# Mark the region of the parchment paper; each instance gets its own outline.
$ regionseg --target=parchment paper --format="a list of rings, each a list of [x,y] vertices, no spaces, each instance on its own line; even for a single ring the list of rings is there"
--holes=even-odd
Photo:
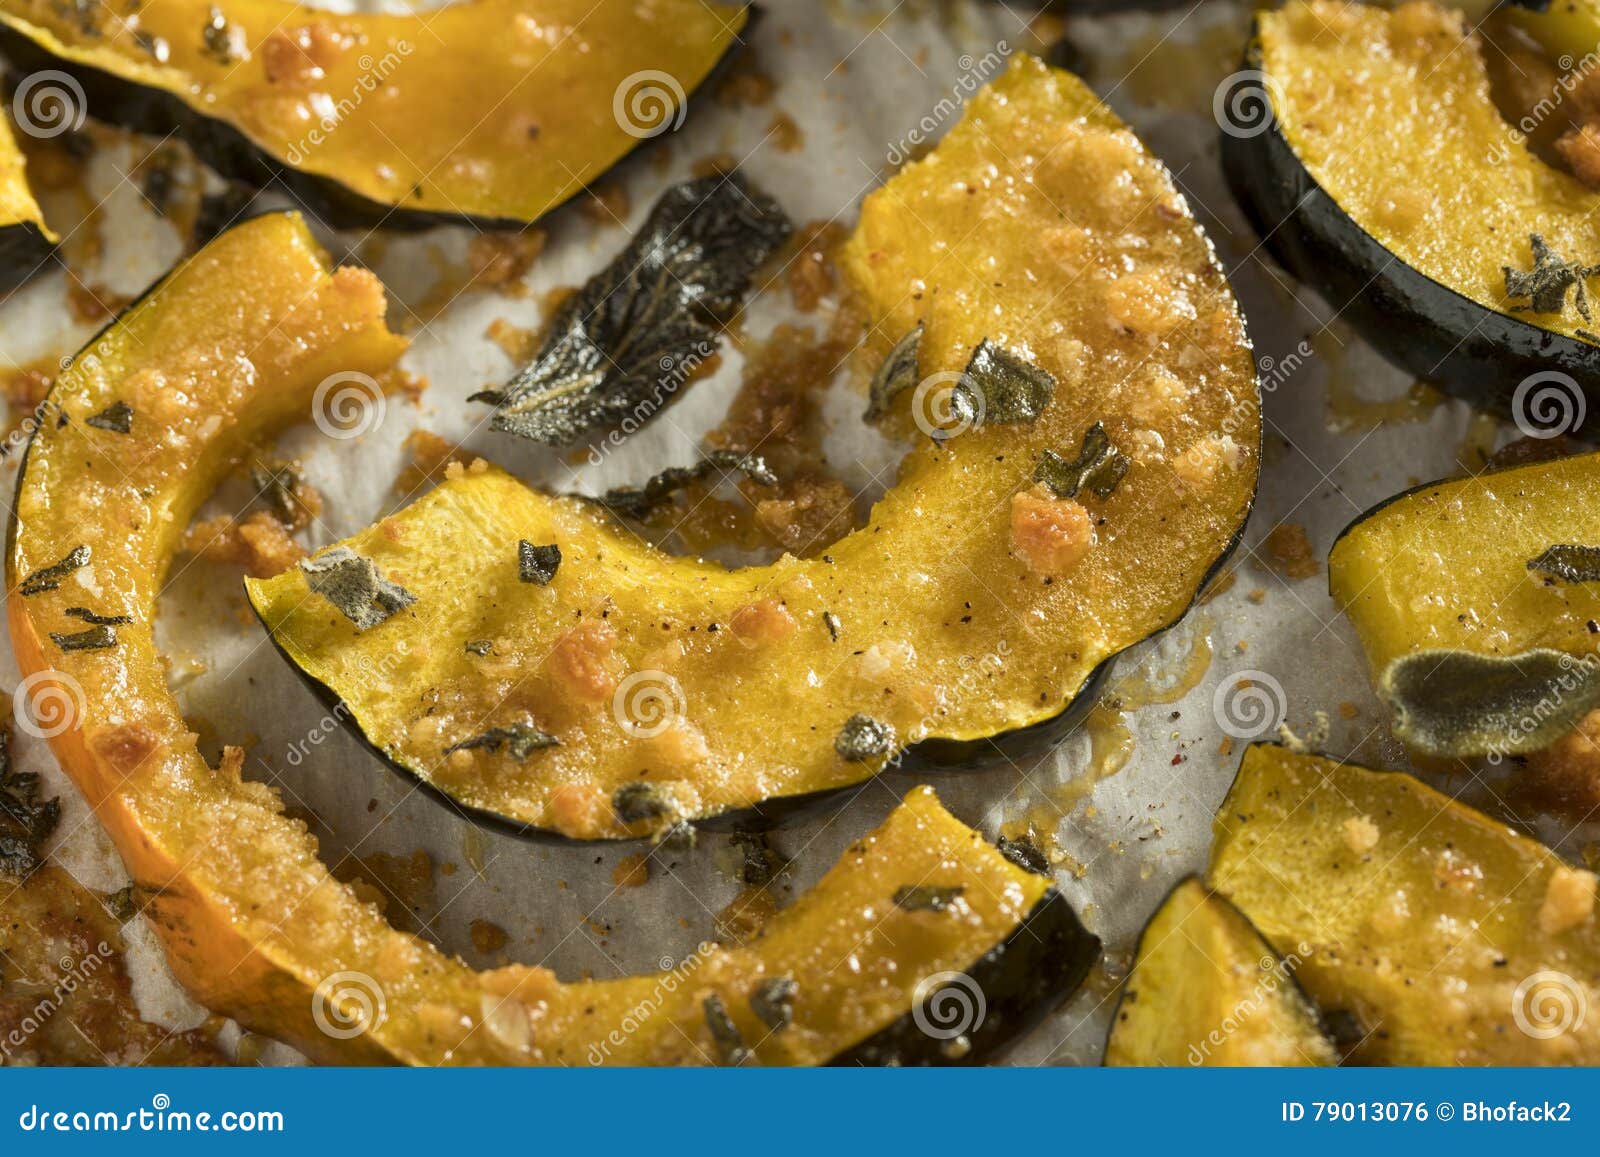
[[[1060,844],[1083,868],[1057,873],[1063,890],[1108,946],[1108,969],[1009,1054],[1013,1063],[1092,1063],[1098,1059],[1119,976],[1138,931],[1175,879],[1204,866],[1212,814],[1233,777],[1241,744],[1223,756],[1226,712],[1234,732],[1258,730],[1229,695],[1242,676],[1269,691],[1263,734],[1281,719],[1299,734],[1319,732],[1318,711],[1328,715],[1322,749],[1384,767],[1404,764],[1371,696],[1354,636],[1327,596],[1324,570],[1296,582],[1255,564],[1258,543],[1281,522],[1304,525],[1320,565],[1335,534],[1360,511],[1411,483],[1452,473],[1472,412],[1458,402],[1418,408],[1415,420],[1375,429],[1346,405],[1329,411],[1329,377],[1373,400],[1401,397],[1413,384],[1335,324],[1330,310],[1271,264],[1224,189],[1218,168],[1213,98],[1243,52],[1247,8],[1212,0],[1161,14],[1071,19],[1068,30],[1093,84],[1169,164],[1224,259],[1249,318],[1267,391],[1265,468],[1234,585],[1165,638],[1136,649],[1121,662],[1167,679],[1199,636],[1215,651],[1206,677],[1180,701],[1136,713],[1134,757],[1061,821]],[[248,743],[247,775],[275,784],[293,808],[316,817],[326,859],[427,850],[435,865],[436,902],[424,911],[425,933],[480,967],[511,960],[548,964],[566,978],[640,971],[691,952],[739,887],[726,872],[725,836],[705,835],[693,854],[658,854],[647,886],[616,889],[612,869],[641,845],[535,843],[475,828],[414,791],[336,726],[245,615],[237,570],[180,560],[164,600],[161,626],[182,702],[213,755],[220,742]],[[752,36],[759,67],[778,82],[771,104],[736,108],[701,99],[679,135],[613,174],[630,196],[626,227],[638,226],[658,193],[713,153],[734,155],[754,182],[778,196],[795,222],[836,218],[846,225],[908,139],[989,53],[1035,47],[1027,14],[998,3],[772,0]],[[405,365],[431,382],[419,409],[394,398],[380,425],[358,441],[334,442],[305,427],[283,441],[330,502],[306,542],[314,547],[353,532],[402,503],[392,484],[405,463],[404,436],[418,425],[454,439],[538,484],[595,491],[694,460],[697,436],[718,418],[737,383],[740,355],[728,349],[719,372],[599,467],[574,468],[552,454],[480,427],[487,410],[465,396],[508,377],[512,363],[483,333],[494,319],[535,326],[543,290],[580,283],[626,243],[627,232],[569,207],[549,220],[550,240],[519,297],[469,292],[417,331]],[[182,251],[173,227],[150,212],[127,177],[139,145],[98,154],[90,172],[105,245],[93,282],[129,294],[157,277]],[[1021,765],[939,775],[934,782],[947,805],[988,833],[1088,766],[1087,738],[1077,735],[1051,756]],[[841,806],[778,831],[774,844],[796,864],[783,883],[786,897],[807,887],[917,779],[893,772],[841,798]],[[55,858],[89,886],[110,891],[126,882],[116,856],[42,742],[18,735],[20,765],[43,772],[65,805]],[[88,329],[70,322],[59,274],[0,305],[0,365],[71,350]],[[393,321],[423,302],[440,260],[459,260],[472,231],[457,227],[387,240],[375,268],[398,295]],[[899,451],[859,423],[860,397],[843,389],[830,397],[830,461],[870,498],[874,477]],[[153,936],[134,924],[129,952],[145,1014],[179,1028],[205,1016],[171,983]],[[469,924],[482,918],[506,928],[510,944],[489,956],[474,950]],[[781,109],[804,131],[799,151],[782,152],[770,126]],[[752,308],[750,330],[757,338],[785,313],[765,300]],[[362,233],[323,236],[337,255],[363,246]],[[15,687],[17,672],[8,647],[0,648],[0,686]],[[14,487],[16,456],[5,465],[5,501]],[[236,509],[242,494],[223,494],[216,509]]]

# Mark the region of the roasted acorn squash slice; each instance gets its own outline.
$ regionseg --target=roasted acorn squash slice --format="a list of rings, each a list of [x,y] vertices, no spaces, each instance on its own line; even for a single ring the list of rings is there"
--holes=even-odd
[[[1322,1030],[1318,1016],[1294,980],[1292,970],[1299,958],[1282,959],[1229,901],[1208,891],[1197,878],[1189,877],[1176,886],[1142,932],[1133,969],[1120,998],[1104,1061],[1113,1066],[1316,1066],[1337,1064],[1338,1055]]]
[[[1279,11],[1258,13],[1246,64],[1223,118],[1222,155],[1231,188],[1272,253],[1298,278],[1314,288],[1390,360],[1470,401],[1538,423],[1518,389],[1533,375],[1563,375],[1569,395],[1564,423],[1569,430],[1600,402],[1600,321],[1590,319],[1584,285],[1600,257],[1600,195],[1532,154],[1492,102],[1481,42],[1462,27],[1458,13],[1426,3],[1410,3],[1395,11],[1336,0],[1294,0]]]
[[[90,114],[147,133],[180,132],[204,160],[225,174],[260,185],[282,179],[303,200],[331,217],[400,225],[463,217],[485,224],[525,223],[538,218],[596,180],[641,141],[681,122],[684,101],[738,41],[749,14],[743,6],[688,0],[470,0],[418,15],[330,12],[276,0],[166,0],[159,3],[60,4],[52,0],[3,0],[0,4],[0,47],[21,69],[65,71],[86,96]]]
[[[1099,950],[1047,879],[1019,868],[945,811],[929,789],[914,790],[878,831],[857,842],[822,881],[745,947],[706,947],[667,974],[561,985],[546,969],[514,967],[479,974],[422,941],[394,930],[318,861],[315,841],[267,786],[240,780],[237,752],[209,768],[168,689],[150,629],[160,582],[189,517],[245,452],[309,410],[318,383],[334,373],[383,374],[404,346],[383,327],[384,295],[374,277],[353,268],[331,274],[299,218],[278,213],[233,228],[186,262],[89,345],[58,378],[23,465],[7,554],[8,613],[17,660],[54,750],[117,845],[181,980],[206,1005],[326,1060],[511,1063],[705,1063],[740,1059],[805,1065],[835,1058],[924,1063],[981,1059],[1082,978]],[[72,643],[87,621],[95,639]]]
[[[1408,746],[1434,756],[1520,754],[1546,748],[1600,702],[1600,659],[1596,655],[1596,624],[1600,619],[1600,455],[1587,454],[1423,486],[1394,498],[1359,518],[1342,533],[1329,555],[1330,591],[1352,620],[1370,662],[1375,686],[1392,713],[1394,733]]]
[[[18,146],[9,120],[0,112],[0,294],[14,288],[43,267],[58,239],[45,224],[39,207],[27,182],[25,157]]]
[[[1597,1063],[1600,1059],[1600,1021],[1591,1014],[1600,993],[1600,945],[1594,929],[1594,875],[1567,867],[1550,849],[1401,773],[1372,771],[1267,745],[1247,748],[1236,782],[1217,813],[1208,884],[1233,902],[1273,945],[1299,945],[1296,977],[1330,1020],[1346,1020],[1356,1062],[1406,1065]]]
[[[990,391],[987,421],[919,441],[866,525],[816,557],[736,569],[655,551],[594,503],[535,492],[493,468],[463,472],[417,503],[343,544],[417,597],[415,605],[364,631],[312,590],[301,568],[249,586],[252,602],[288,659],[349,707],[344,716],[395,764],[468,807],[579,838],[619,837],[864,781],[910,744],[979,742],[1052,720],[1060,725],[1102,663],[1178,619],[1236,537],[1251,502],[1258,467],[1259,411],[1252,361],[1237,307],[1204,239],[1165,171],[1077,79],[1023,56],[979,95],[939,147],[868,197],[842,260],[883,351],[920,324],[920,386],[894,397],[894,413],[927,422],[939,406],[924,386]],[[1006,365],[1048,399],[1034,420],[1009,420],[994,366]],[[521,581],[518,543],[560,548],[560,569],[548,583]],[[383,688],[364,676],[374,656],[407,655]],[[494,742],[516,727],[540,746]],[[1100,472],[1079,466],[1080,451],[1099,454]],[[1057,495],[1088,477],[1075,500]]]

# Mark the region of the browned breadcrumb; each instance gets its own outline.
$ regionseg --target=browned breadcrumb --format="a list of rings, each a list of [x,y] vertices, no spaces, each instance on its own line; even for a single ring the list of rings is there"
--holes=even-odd
[[[394,486],[396,493],[409,495],[424,487],[435,484],[443,479],[446,469],[452,464],[465,464],[470,458],[469,452],[426,429],[419,428],[409,433],[403,445],[410,455],[410,462],[397,476]]]
[[[623,224],[628,216],[631,202],[625,188],[616,182],[604,182],[590,188],[579,202],[579,210],[588,221],[601,226],[611,226]]]
[[[1558,865],[1551,873],[1539,914],[1540,928],[1547,934],[1554,935],[1580,927],[1591,921],[1595,903],[1597,876],[1590,871]]]
[[[1359,714],[1359,708],[1353,702],[1347,701],[1341,701],[1338,706],[1338,712],[1342,719],[1355,719]]]
[[[468,245],[468,262],[472,287],[504,289],[521,282],[524,275],[544,249],[548,237],[543,229],[534,227],[518,233],[481,233],[474,236]]]
[[[616,689],[618,679],[614,669],[613,649],[617,640],[617,632],[604,621],[591,620],[581,623],[563,634],[553,646],[545,665],[558,689],[571,699],[581,702],[602,702],[608,700]]]
[[[796,307],[800,312],[809,313],[815,310],[823,298],[833,291],[839,279],[833,257],[848,234],[836,223],[814,220],[801,228],[784,251],[787,284]]]
[[[1092,520],[1086,508],[1074,500],[1058,498],[1041,486],[1013,495],[1011,506],[1011,537],[1014,554],[1037,576],[1054,576],[1070,573],[1087,554],[1095,542]]]
[[[797,628],[795,620],[780,600],[768,598],[740,607],[730,617],[729,626],[734,636],[747,645],[755,647],[779,641],[793,634]]]
[[[775,113],[768,129],[768,135],[777,151],[784,153],[793,153],[803,147],[805,137],[803,131],[791,116],[784,112],[780,111]]]
[[[1321,568],[1304,526],[1298,523],[1280,523],[1266,535],[1252,559],[1257,565],[1291,581],[1303,580],[1318,574]]]
[[[306,557],[308,552],[290,536],[290,529],[267,511],[256,511],[240,521],[225,515],[197,522],[186,533],[182,545],[184,550],[210,561],[240,566],[254,578],[268,578],[283,572]]]
[[[1517,802],[1535,809],[1574,819],[1587,818],[1592,810],[1600,806],[1600,709],[1587,714],[1565,735],[1549,747],[1528,756],[1522,773],[1515,782],[1514,791]]]
[[[1348,817],[1343,823],[1342,827],[1344,842],[1351,851],[1359,855],[1364,855],[1376,848],[1380,838],[1379,828],[1368,815]]]
[[[715,97],[718,102],[728,107],[763,106],[771,100],[776,90],[776,85],[773,78],[755,64],[753,56],[740,62],[728,76],[716,88]]]
[[[517,326],[502,318],[495,318],[485,330],[485,336],[492,341],[513,361],[519,363],[527,361],[533,354],[537,347],[539,336],[535,331]]]
[[[501,926],[485,919],[475,919],[470,922],[469,933],[474,949],[481,954],[488,955],[502,950],[509,942],[509,935]]]
[[[350,36],[341,32],[329,21],[317,20],[309,24],[292,27],[278,27],[265,37],[254,53],[261,61],[268,84],[302,88],[322,79],[328,69],[332,68],[354,41]]]
[[[1523,437],[1513,440],[1490,455],[1486,463],[1487,468],[1496,469],[1546,462],[1573,455],[1585,449],[1582,445],[1566,435],[1561,434],[1548,438]]]
[[[1600,187],[1600,127],[1587,123],[1571,129],[1561,135],[1555,143],[1556,150],[1573,174],[1583,183],[1592,187]]]
[[[619,888],[631,888],[643,886],[650,880],[650,858],[648,852],[642,851],[623,857],[617,864],[612,875],[613,884]]]

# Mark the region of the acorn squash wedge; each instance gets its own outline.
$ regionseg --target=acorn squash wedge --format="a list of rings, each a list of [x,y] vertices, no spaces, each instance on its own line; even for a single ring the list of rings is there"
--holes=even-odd
[[[1107,1066],[1319,1066],[1336,1064],[1339,1056],[1323,1032],[1318,1015],[1292,977],[1298,957],[1281,958],[1229,901],[1209,891],[1197,877],[1188,877],[1175,887],[1142,932],[1134,965],[1119,999],[1105,1056]]]
[[[61,4],[51,0],[0,1],[0,47],[20,70],[65,72],[83,90],[89,114],[149,134],[181,133],[205,161],[224,174],[261,186],[280,179],[305,203],[333,220],[402,226],[468,218],[483,227],[531,222],[582,190],[644,140],[680,125],[688,96],[739,41],[749,15],[744,6],[687,0],[472,0],[416,15],[329,12],[279,0],[115,0],[102,4]]]
[[[916,744],[973,754],[1016,739],[1037,749],[1071,723],[1097,670],[1119,652],[1176,621],[1235,540],[1254,494],[1260,426],[1254,369],[1238,309],[1205,240],[1163,168],[1076,78],[1022,55],[980,93],[938,147],[868,197],[841,260],[874,333],[874,354],[919,331],[914,375],[890,401],[891,419],[925,430],[866,524],[817,557],[737,569],[656,551],[593,502],[538,493],[494,468],[463,472],[409,508],[340,545],[414,594],[416,604],[365,631],[313,588],[303,568],[249,584],[251,601],[289,661],[349,708],[340,714],[397,766],[468,808],[577,838],[617,838],[861,783]],[[523,581],[521,543],[560,550],[560,567],[547,582]],[[374,655],[403,654],[383,689],[364,676]]]
[[[1246,749],[1237,779],[1216,815],[1208,884],[1227,898],[1276,946],[1299,945],[1296,977],[1330,1021],[1347,1022],[1352,1062],[1411,1065],[1596,1063],[1600,1058],[1600,1022],[1591,1014],[1600,990],[1600,942],[1594,933],[1594,875],[1568,867],[1545,846],[1401,773],[1368,770],[1266,744]]]
[[[1493,103],[1481,45],[1452,10],[1421,2],[1391,10],[1338,0],[1293,0],[1278,11],[1258,13],[1245,64],[1222,119],[1222,158],[1231,189],[1270,251],[1298,278],[1315,289],[1390,360],[1478,405],[1571,433],[1600,400],[1600,320],[1593,319],[1586,288],[1600,261],[1600,195],[1532,154]],[[1567,393],[1530,410],[1529,379],[1545,393],[1554,382]]]
[[[27,182],[25,158],[16,141],[11,122],[0,112],[0,295],[10,291],[44,267],[59,238],[45,224],[41,211]]]
[[[857,842],[822,881],[744,947],[705,947],[665,974],[563,985],[548,970],[518,966],[480,973],[384,922],[382,914],[329,874],[306,827],[268,786],[241,780],[237,751],[208,767],[167,686],[151,628],[159,585],[190,516],[245,452],[310,411],[318,384],[333,374],[383,374],[405,344],[383,327],[383,288],[364,270],[330,271],[299,217],[276,213],[234,227],[190,258],[83,350],[57,380],[47,403],[58,420],[42,423],[26,451],[7,549],[8,614],[17,660],[35,703],[53,702],[51,746],[117,845],[180,979],[204,1004],[323,1060],[428,1063],[816,1063],[831,1059],[937,1063],[982,1059],[1083,978],[1099,950],[1047,878],[1023,870],[946,812],[929,789],[915,789],[878,830]]]
[[[1547,747],[1600,702],[1600,512],[1593,498],[1600,489],[1600,455],[1591,453],[1429,484],[1404,493],[1363,515],[1343,531],[1328,556],[1330,591],[1351,619],[1368,658],[1377,692],[1391,710],[1393,731],[1409,747],[1433,756],[1520,755]]]

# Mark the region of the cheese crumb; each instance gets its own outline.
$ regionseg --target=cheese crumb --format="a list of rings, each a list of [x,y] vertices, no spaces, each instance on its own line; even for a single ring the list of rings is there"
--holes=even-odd
[[[1545,896],[1539,911],[1540,929],[1547,934],[1557,934],[1583,925],[1591,919],[1594,908],[1597,878],[1595,874],[1584,870],[1560,866],[1553,871],[1548,881]]]
[[[1364,855],[1372,851],[1378,844],[1380,835],[1379,829],[1368,815],[1349,817],[1343,823],[1344,841],[1351,851],[1359,855]]]

